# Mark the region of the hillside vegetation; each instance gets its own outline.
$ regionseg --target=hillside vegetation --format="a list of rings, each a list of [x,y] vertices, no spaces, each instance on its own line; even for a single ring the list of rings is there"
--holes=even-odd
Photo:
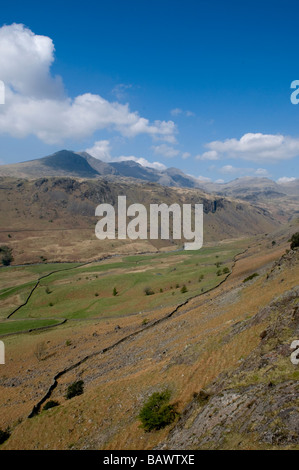
[[[286,252],[290,245],[288,241],[298,226],[292,225],[268,236],[261,236],[249,241],[243,240],[235,247],[239,253],[232,263],[228,262],[229,244],[221,244],[218,251],[204,251],[194,257],[180,259],[181,253],[157,255],[153,262],[163,261],[167,266],[163,276],[158,276],[160,284],[176,272],[169,269],[176,267],[181,279],[177,284],[186,284],[187,292],[183,295],[179,288],[175,290],[174,301],[159,308],[151,307],[146,312],[109,316],[110,306],[105,314],[71,319],[57,327],[6,337],[5,341],[9,362],[4,366],[0,384],[1,430],[9,429],[10,436],[2,445],[2,449],[92,449],[223,448],[253,449],[266,448],[296,448],[298,444],[297,414],[298,367],[290,362],[290,342],[297,337],[298,329],[297,315],[299,266],[297,250]],[[174,421],[160,429],[147,432],[140,421],[141,411],[152,395],[167,390],[170,406],[176,404]],[[110,261],[94,266],[94,271],[88,271],[78,292],[87,290],[93,273],[97,273],[100,293],[101,271],[114,277],[119,267]],[[48,287],[55,294],[55,289],[69,289],[75,281],[73,273],[86,268],[72,267],[71,271],[55,274]],[[137,255],[134,269],[134,257],[124,259],[123,277],[134,275],[135,266],[155,272],[158,265],[143,264],[145,258]],[[200,273],[209,259],[214,261],[215,279],[219,280],[219,286],[207,291],[208,274],[198,283]],[[44,284],[32,299],[31,309],[25,312],[43,318],[37,302],[52,295],[45,292]],[[121,287],[110,282],[111,302],[118,300],[122,304],[123,294]],[[82,394],[66,399],[68,387],[81,381],[84,386]],[[231,271],[222,278],[217,275],[216,259],[224,261]],[[148,300],[164,294],[157,291],[153,284],[154,295],[140,294],[140,299]],[[66,296],[66,290],[58,299],[58,306]],[[253,272],[259,275],[244,283]],[[48,401],[56,405],[43,410]],[[22,307],[15,318],[23,316]],[[112,292],[115,285],[118,293],[115,297]]]

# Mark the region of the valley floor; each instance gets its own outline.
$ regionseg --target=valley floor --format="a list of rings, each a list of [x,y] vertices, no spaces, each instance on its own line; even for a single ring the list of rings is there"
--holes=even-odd
[[[16,313],[16,319],[22,321],[49,319],[48,310],[42,303],[52,295],[45,293],[45,288],[53,289],[56,295],[52,317],[57,320],[65,317],[68,321],[56,328],[5,337],[7,364],[1,367],[0,394],[1,419],[0,430],[10,426],[11,436],[1,447],[5,449],[121,449],[186,448],[295,448],[298,444],[298,432],[293,429],[293,439],[267,440],[254,429],[243,431],[237,420],[232,429],[226,428],[216,434],[210,427],[201,435],[198,427],[192,427],[201,412],[202,403],[193,402],[202,389],[208,389],[227,374],[234,373],[261,345],[261,333],[271,325],[271,318],[262,315],[260,321],[253,321],[256,315],[274,300],[298,286],[299,266],[297,254],[273,267],[274,263],[281,258],[289,247],[289,229],[277,235],[274,245],[268,236],[259,236],[249,241],[243,240],[232,245],[224,244],[218,252],[211,249],[202,253],[204,278],[199,283],[200,267],[196,257],[179,258],[181,254],[166,259],[158,257],[153,259],[149,278],[149,262],[143,259],[126,259],[125,273],[120,266],[107,263],[104,268],[97,266],[87,272],[73,266],[70,278],[59,272],[49,284],[42,284],[27,305]],[[146,399],[152,392],[171,389],[171,401],[177,402],[181,418],[178,423],[156,432],[146,433],[140,426],[138,414]],[[263,376],[256,378],[253,372],[237,380],[231,379],[236,386],[244,382],[247,387],[272,381],[275,386],[288,381],[298,401],[298,366],[292,364],[289,357],[292,352],[289,350],[263,370]],[[84,304],[86,293],[88,285],[93,287],[102,280],[112,289],[119,276],[129,276],[127,288],[116,297],[102,298],[103,309],[96,316],[92,306]],[[32,418],[27,417],[46,394],[58,372],[62,372],[47,399],[57,400],[60,405],[48,411],[40,411]],[[70,292],[71,310],[81,302],[80,315],[73,317],[67,312],[68,303],[63,303],[66,292],[74,282],[83,283],[83,272],[87,282],[80,288]],[[65,400],[65,392],[68,385],[78,379],[84,380],[84,394],[69,400]],[[299,331],[288,326],[288,330],[281,333],[280,343],[288,348]],[[153,281],[154,296],[134,295],[134,285],[143,287],[149,280]],[[217,259],[221,261],[220,267],[227,266],[231,274],[215,275]],[[186,283],[187,291],[184,295],[175,286],[176,275],[180,277],[179,285]],[[40,275],[33,272],[26,282],[35,282]],[[281,411],[299,404],[283,402]],[[268,407],[266,411],[272,414],[270,421],[277,422],[278,418]],[[245,278],[255,273],[259,275],[244,283]],[[129,315],[137,298],[135,315]],[[13,305],[7,302],[5,317]],[[163,296],[163,304],[155,299],[159,295]],[[75,292],[85,292],[82,299]],[[208,421],[212,417],[205,413],[204,419]],[[24,279],[20,279],[19,285],[24,287]],[[117,302],[113,315],[113,301]],[[6,289],[11,288],[8,278]],[[77,269],[82,273],[79,281]],[[108,272],[107,276],[94,278]],[[191,432],[179,433],[190,428]]]

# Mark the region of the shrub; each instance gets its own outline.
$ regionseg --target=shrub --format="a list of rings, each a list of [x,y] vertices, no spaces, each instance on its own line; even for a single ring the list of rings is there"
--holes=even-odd
[[[144,405],[139,414],[139,418],[141,422],[141,427],[147,432],[154,430],[159,430],[172,423],[178,415],[176,410],[177,404],[169,404],[170,396],[171,394],[169,390],[166,390],[162,392],[156,392],[151,395]]]
[[[76,396],[83,394],[84,388],[84,384],[83,380],[79,380],[68,386],[66,396],[67,399],[70,399]]]
[[[228,267],[224,267],[223,270],[223,274],[228,274],[230,271]]]
[[[12,255],[12,249],[9,247],[5,245],[1,245],[3,246],[0,246],[0,255],[1,261],[4,266],[9,266],[13,260],[14,259]]]
[[[297,232],[293,234],[291,238],[291,243],[290,248],[293,249],[297,247],[299,247],[299,232]]]
[[[143,318],[142,325],[144,325],[148,324],[149,320],[150,319],[145,318],[144,320]]]
[[[184,284],[181,289],[181,293],[185,293],[189,291],[188,290],[185,284]]]
[[[216,273],[218,277],[219,276],[223,273],[222,272],[221,269],[218,269]]]
[[[243,280],[243,283],[247,282],[260,275],[258,273],[254,273],[252,274]]]
[[[44,405],[43,410],[45,410],[45,411],[49,409],[53,408],[57,406],[59,406],[59,402],[58,402],[54,400],[51,400],[49,401]]]
[[[153,295],[154,293],[154,292],[151,287],[145,287],[144,290],[145,295]]]
[[[10,434],[8,430],[4,431],[3,432],[0,428],[0,445],[6,441],[10,436]]]
[[[113,292],[113,296],[115,296],[119,293],[118,292],[116,288],[117,287],[114,287]]]

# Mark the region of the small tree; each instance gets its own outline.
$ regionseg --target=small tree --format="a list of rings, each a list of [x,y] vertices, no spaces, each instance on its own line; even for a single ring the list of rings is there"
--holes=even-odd
[[[185,284],[184,284],[181,289],[181,293],[185,293],[189,291],[188,290]]]
[[[299,232],[297,232],[293,234],[291,238],[291,243],[290,248],[293,249],[297,247],[299,247]]]
[[[145,287],[144,290],[145,295],[153,295],[154,293],[154,292],[151,287]]]
[[[9,266],[13,260],[14,259],[12,255],[12,249],[9,247],[5,245],[1,245],[3,246],[0,246],[0,255],[1,261],[4,266]]]
[[[66,396],[67,399],[70,399],[76,396],[83,394],[84,388],[84,384],[83,380],[79,380],[68,386]]]
[[[139,414],[139,418],[142,424],[141,425],[146,432],[149,432],[153,430],[159,430],[172,423],[175,419],[178,414],[176,410],[178,404],[169,404],[171,393],[169,390],[166,390],[162,392],[156,392],[151,395],[144,405]]]
[[[10,436],[10,432],[8,430],[4,431],[0,429],[0,445],[6,441]]]
[[[113,296],[117,296],[118,292],[115,286],[113,289]]]

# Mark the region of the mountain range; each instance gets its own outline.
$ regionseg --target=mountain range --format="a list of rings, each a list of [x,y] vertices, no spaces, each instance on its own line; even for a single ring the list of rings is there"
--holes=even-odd
[[[219,183],[205,182],[186,174],[182,171],[173,167],[160,170],[143,166],[133,160],[113,162],[105,162],[95,158],[86,152],[77,152],[66,150],[62,150],[48,156],[20,163],[0,166],[0,176],[29,179],[35,179],[43,177],[67,177],[85,179],[92,179],[103,178],[114,181],[133,179],[133,181],[156,183],[168,187],[201,189],[205,192],[247,201],[251,203],[262,203],[266,201],[283,207],[286,197],[289,204],[297,200],[299,196],[299,178],[283,183],[278,183],[268,178],[262,177],[246,177],[238,178],[227,183]]]
[[[200,186],[197,180],[185,174],[181,170],[174,168],[168,168],[164,171],[160,171],[152,168],[145,167],[132,160],[119,162],[111,162],[107,163],[93,157],[85,152],[75,152],[67,150],[61,150],[51,155],[41,158],[20,163],[0,166],[0,176],[7,176],[34,179],[40,177],[64,177],[95,178],[104,176],[132,178],[160,184],[164,186],[194,188]]]

